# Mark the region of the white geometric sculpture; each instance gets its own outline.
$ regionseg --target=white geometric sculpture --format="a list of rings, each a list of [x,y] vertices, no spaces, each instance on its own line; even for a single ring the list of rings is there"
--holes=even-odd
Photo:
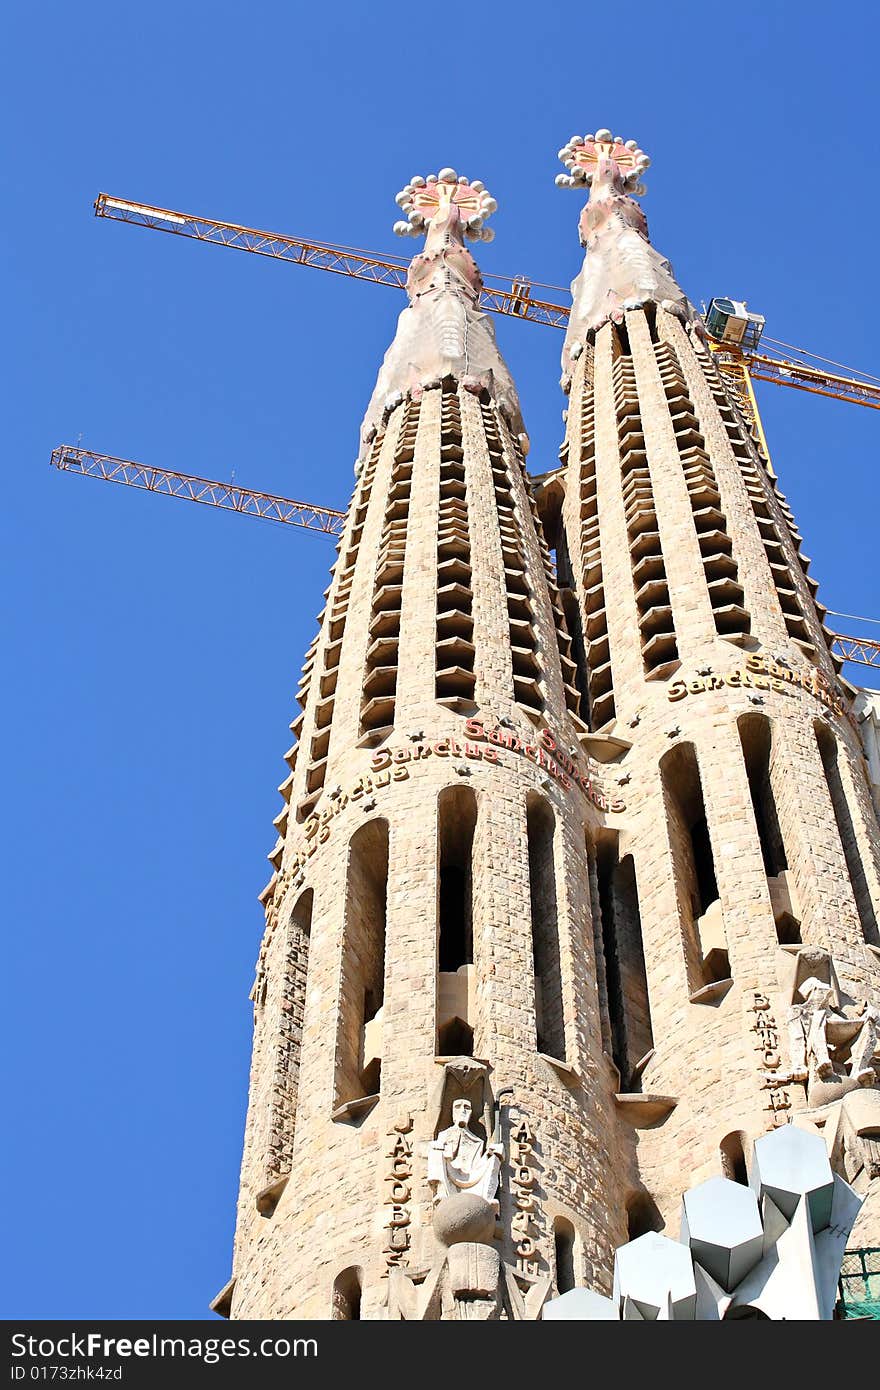
[[[719,1177],[706,1181],[684,1195],[680,1243],[651,1232],[616,1250],[612,1300],[579,1288],[544,1304],[544,1320],[713,1320],[754,1317],[772,1320],[831,1320],[842,1257],[862,1200],[843,1179],[832,1174],[823,1139],[789,1124],[755,1141],[750,1188]]]
[[[593,1291],[582,1288],[575,1288],[545,1304],[542,1316],[544,1320],[619,1320],[618,1306],[616,1302]]]
[[[695,1317],[696,1291],[692,1262],[687,1247],[657,1233],[650,1232],[618,1249],[615,1260],[613,1298],[619,1304],[626,1303],[623,1313],[624,1317],[645,1320],[691,1320]]]
[[[686,1192],[683,1198],[680,1241],[689,1246],[694,1260],[729,1294],[762,1258],[764,1234],[755,1194],[748,1188],[723,1177],[715,1177]]]
[[[788,1222],[792,1220],[801,1197],[807,1197],[813,1231],[824,1229],[829,1224],[833,1196],[834,1180],[824,1140],[818,1135],[809,1133],[787,1124],[759,1138],[754,1145],[754,1159],[750,1177],[751,1185],[760,1198],[767,1194]]]

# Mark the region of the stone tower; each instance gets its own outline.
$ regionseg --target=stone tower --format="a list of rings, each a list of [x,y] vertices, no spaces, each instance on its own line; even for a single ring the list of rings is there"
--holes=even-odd
[[[407,216],[394,230],[427,238],[408,269],[408,299],[363,423],[355,489],[316,636],[304,663],[285,782],[254,993],[255,1036],[232,1279],[212,1306],[232,1318],[535,1319],[547,1297],[578,1285],[610,1293],[614,1248],[651,1230],[677,1234],[680,1193],[705,1177],[747,1180],[752,1141],[790,1120],[823,1135],[837,1170],[869,1198],[862,1213],[880,1245],[880,1095],[875,1068],[880,996],[880,836],[846,682],[838,677],[797,526],[670,266],[652,249],[635,193],[648,157],[603,131],[569,142],[559,183],[592,189],[579,226],[588,257],[576,281],[562,367],[569,403],[561,469],[530,480],[518,396],[479,300],[482,279],[465,242],[489,238],[490,194],[451,171],[413,180],[397,197]]]
[[[263,896],[268,918],[254,987],[255,1037],[232,1282],[214,1305],[234,1317],[255,1318],[535,1316],[552,1278],[554,1251],[583,1277],[601,1279],[622,1210],[612,1077],[602,1046],[587,845],[608,818],[602,781],[578,740],[585,733],[570,639],[525,468],[527,444],[515,388],[478,301],[481,277],[465,241],[491,237],[483,222],[496,206],[482,186],[445,171],[411,183],[398,197],[409,217],[394,230],[427,237],[408,272],[408,297],[363,424],[355,490],[315,639],[305,660],[273,865],[276,871]],[[455,1148],[468,1171],[488,1165],[484,1199],[492,1219],[448,1259],[432,1219]],[[470,1103],[470,1123],[455,1140],[461,1100]],[[474,1272],[449,1271],[472,1254]],[[495,1149],[501,1149],[501,1175],[490,1173]]]
[[[568,171],[556,183],[591,191],[578,223],[586,262],[572,286],[573,305],[563,353],[563,387],[569,396],[561,472],[541,480],[548,533],[556,545],[562,598],[574,590],[580,622],[572,632],[585,675],[581,713],[593,732],[584,742],[621,772],[628,803],[619,835],[600,830],[595,850],[604,960],[600,960],[603,1038],[621,1075],[618,1115],[640,1130],[630,1153],[626,1215],[630,1236],[665,1225],[675,1235],[679,1197],[688,1185],[721,1172],[744,1181],[752,1141],[770,1128],[792,1121],[822,1131],[841,1174],[864,1188],[880,1175],[880,1094],[874,1069],[877,1024],[865,1001],[880,1005],[880,837],[852,707],[853,688],[840,679],[797,526],[738,405],[716,368],[701,320],[648,238],[646,218],[632,196],[649,159],[605,130],[571,140],[559,154]],[[862,1213],[880,1236],[877,1193]]]

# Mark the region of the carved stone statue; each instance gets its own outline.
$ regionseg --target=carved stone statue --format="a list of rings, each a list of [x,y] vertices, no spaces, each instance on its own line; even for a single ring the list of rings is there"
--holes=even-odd
[[[486,1144],[469,1128],[473,1109],[469,1100],[461,1098],[453,1102],[452,1111],[453,1124],[441,1132],[431,1144],[428,1155],[428,1181],[432,1191],[435,1205],[443,1199],[461,1192],[468,1192],[489,1202],[493,1201],[497,1192],[503,1147],[491,1140]]]
[[[876,1075],[873,1065],[873,1060],[880,1049],[880,1010],[865,1000],[858,1018],[860,1025],[859,1032],[853,1043],[849,1074],[863,1086],[873,1086],[876,1081]]]
[[[835,1008],[835,991],[832,985],[812,976],[802,982],[796,992],[804,1002],[791,1004],[788,1015],[793,1080],[809,1080],[812,1070],[821,1081],[837,1079],[849,1085],[873,1086],[876,1080],[873,1062],[880,1038],[880,1010],[866,1001],[857,1014],[849,1006],[844,1013]],[[849,1045],[851,1050],[848,1063],[832,1058],[831,1054]]]
[[[817,1075],[824,1080],[835,1074],[828,1048],[827,1024],[832,1017],[840,1017],[832,1007],[833,988],[812,976],[802,983],[798,990],[803,1002],[791,1004],[788,1013],[788,1019],[793,1080],[804,1081],[809,1077],[811,1063],[815,1064]]]

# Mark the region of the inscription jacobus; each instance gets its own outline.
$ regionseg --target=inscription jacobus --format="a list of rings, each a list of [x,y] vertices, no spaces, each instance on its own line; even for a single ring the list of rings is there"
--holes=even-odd
[[[511,1227],[515,1243],[517,1274],[530,1280],[538,1277],[540,1254],[537,1242],[542,1233],[542,1216],[534,1190],[536,1173],[533,1163],[534,1135],[527,1119],[523,1117],[513,1125],[510,1136],[510,1181],[514,1210]]]
[[[773,1125],[777,1126],[787,1122],[786,1112],[792,1107],[787,1088],[789,1074],[781,1070],[778,1027],[771,1011],[770,1001],[767,995],[757,990],[751,990],[748,1008],[753,1017],[750,1030],[756,1034],[754,1050],[760,1054],[759,1063],[762,1089],[768,1093],[764,1109],[768,1111]]]
[[[407,1114],[398,1119],[387,1133],[390,1144],[386,1151],[388,1166],[384,1180],[387,1190],[383,1203],[391,1208],[388,1224],[385,1228],[385,1276],[390,1268],[404,1265],[411,1242],[410,1228],[411,1222],[412,1170],[412,1118]]]

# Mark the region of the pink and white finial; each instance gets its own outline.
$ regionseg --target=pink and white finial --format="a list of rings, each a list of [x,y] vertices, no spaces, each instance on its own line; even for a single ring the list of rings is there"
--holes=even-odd
[[[394,223],[394,233],[401,236],[424,236],[431,221],[441,213],[445,219],[451,212],[460,221],[466,240],[490,242],[495,233],[485,226],[486,219],[497,210],[497,203],[480,181],[470,181],[448,167],[426,177],[414,176],[396,196],[396,201],[408,219]]]
[[[559,152],[559,157],[570,173],[556,176],[556,186],[576,189],[593,185],[594,181],[612,185],[616,191],[643,196],[646,190],[639,177],[650,166],[650,159],[634,140],[624,141],[618,136],[613,136],[609,129],[600,129],[594,134],[574,135]]]

